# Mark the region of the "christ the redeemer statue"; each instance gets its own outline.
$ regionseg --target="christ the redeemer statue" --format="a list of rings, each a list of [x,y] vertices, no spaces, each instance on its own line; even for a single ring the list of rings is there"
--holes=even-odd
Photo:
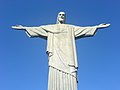
[[[38,37],[42,38],[47,39],[47,49],[46,51],[48,55],[49,69],[49,75],[48,86],[48,90],[77,90],[77,76],[78,64],[76,50],[75,39],[83,38],[91,36],[94,36],[97,30],[98,29],[107,27],[111,24],[99,24],[101,25],[83,27],[73,25],[65,24],[65,20],[66,16],[64,12],[59,12],[58,15],[57,19],[57,23],[56,24],[37,26],[39,27],[25,27],[21,25],[17,26],[12,26],[12,28],[20,30],[25,30],[25,31],[29,37]]]

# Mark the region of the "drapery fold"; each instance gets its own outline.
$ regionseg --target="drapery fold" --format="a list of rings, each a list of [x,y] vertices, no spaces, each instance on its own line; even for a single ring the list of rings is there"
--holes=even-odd
[[[77,90],[77,81],[76,77],[73,76],[69,74],[64,72],[52,67],[49,67],[49,79],[48,86],[48,90]]]

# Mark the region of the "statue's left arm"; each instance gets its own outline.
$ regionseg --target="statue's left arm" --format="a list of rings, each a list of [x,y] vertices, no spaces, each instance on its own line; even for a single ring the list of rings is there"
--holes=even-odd
[[[111,25],[109,24],[102,24],[94,26],[83,27],[75,26],[74,31],[76,39],[77,38],[82,38],[87,37],[94,36],[97,30],[103,28],[105,28]]]

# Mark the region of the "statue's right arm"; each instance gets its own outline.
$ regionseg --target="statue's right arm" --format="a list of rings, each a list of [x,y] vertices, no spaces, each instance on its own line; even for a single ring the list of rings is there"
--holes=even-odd
[[[25,30],[25,31],[29,37],[47,37],[47,32],[42,26],[34,27],[27,27],[20,25],[16,26],[12,26],[13,29],[20,30]],[[45,26],[44,25],[44,27],[45,27]]]
[[[12,26],[13,29],[22,30],[26,30],[28,28],[21,25],[16,25],[18,26]]]

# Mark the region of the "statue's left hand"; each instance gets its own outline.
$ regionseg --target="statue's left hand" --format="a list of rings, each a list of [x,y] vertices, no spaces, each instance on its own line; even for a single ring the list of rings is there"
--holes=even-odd
[[[104,23],[97,26],[99,28],[104,28],[110,26],[110,24],[109,24]]]

